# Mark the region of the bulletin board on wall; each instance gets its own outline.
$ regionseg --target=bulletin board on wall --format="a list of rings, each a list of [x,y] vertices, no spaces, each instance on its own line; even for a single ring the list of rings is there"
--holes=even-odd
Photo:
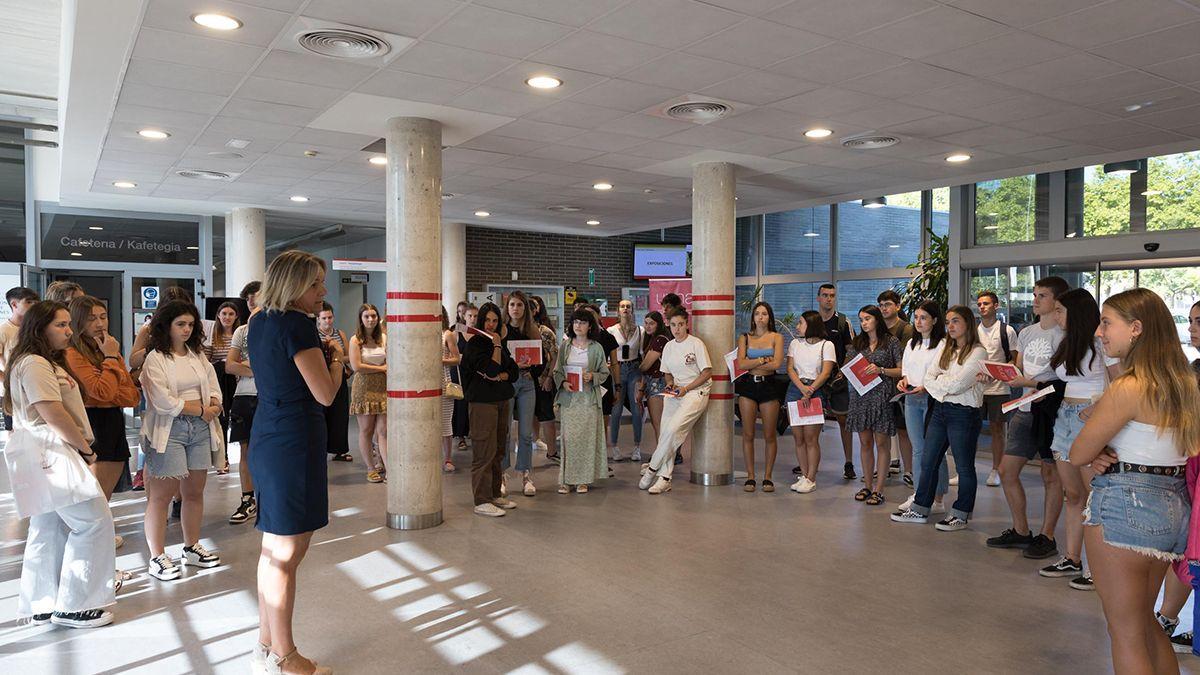
[[[563,328],[564,314],[564,286],[534,285],[487,284],[487,292],[499,293],[504,297],[514,291],[519,290],[528,296],[535,295],[541,298],[545,303],[547,312],[554,325],[556,331],[561,332]]]

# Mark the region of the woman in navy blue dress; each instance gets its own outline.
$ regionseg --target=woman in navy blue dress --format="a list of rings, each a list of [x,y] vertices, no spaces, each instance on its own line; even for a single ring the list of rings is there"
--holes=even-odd
[[[260,614],[260,637],[252,658],[262,662],[268,672],[329,673],[298,653],[293,639],[292,625],[297,569],[307,550],[313,532],[328,523],[325,407],[332,403],[341,385],[344,358],[337,342],[322,343],[312,316],[319,312],[326,294],[324,261],[301,251],[287,251],[275,259],[268,268],[258,299],[261,310],[248,323],[248,351],[253,364],[259,399],[250,441],[255,451],[249,458],[258,504],[257,528],[263,533],[257,576]]]

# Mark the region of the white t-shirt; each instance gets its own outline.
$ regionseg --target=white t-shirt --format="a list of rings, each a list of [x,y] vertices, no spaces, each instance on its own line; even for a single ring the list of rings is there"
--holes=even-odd
[[[906,343],[903,355],[902,374],[908,380],[908,384],[913,387],[923,386],[926,373],[931,364],[939,358],[943,345],[941,341],[931,349],[929,338],[924,338],[917,347],[913,347],[911,341]]]
[[[641,357],[639,353],[643,335],[643,327],[635,325],[635,329],[627,342],[625,339],[624,341],[620,325],[616,324],[606,329],[616,340],[618,345],[617,352],[619,362],[624,362],[636,360]],[[623,347],[628,345],[628,351],[629,357],[625,358],[626,351]]]
[[[1081,375],[1067,375],[1066,364],[1059,365],[1055,370],[1057,377],[1066,383],[1065,397],[1076,399],[1090,399],[1103,393],[1106,386],[1106,367],[1117,364],[1120,359],[1110,358],[1104,355],[1102,344],[1098,338],[1094,342],[1093,347],[1084,357],[1079,368]],[[1093,353],[1101,356],[1093,359]]]
[[[663,350],[661,360],[661,369],[664,374],[671,374],[675,386],[684,387],[689,385],[700,376],[703,370],[711,368],[711,363],[704,343],[694,335],[690,335],[681,342],[674,339],[670,340]],[[700,389],[707,390],[709,385],[707,383]]]
[[[250,368],[250,356],[248,352],[248,343],[247,338],[248,324],[244,324],[236,329],[231,339],[230,348],[236,347],[239,351],[243,364]],[[239,377],[234,394],[235,396],[257,396],[257,390],[255,380],[253,376],[247,377]]]
[[[1023,328],[1019,334],[1015,349],[1022,356],[1022,369],[1025,377],[1036,381],[1055,377],[1050,362],[1064,335],[1062,328],[1052,324],[1051,329],[1044,329],[1038,322]],[[1028,402],[1020,407],[1021,412],[1029,412],[1032,406]],[[1033,388],[1024,388],[1024,395],[1033,393]]]
[[[836,363],[836,350],[834,344],[826,339],[814,344],[802,338],[797,338],[792,341],[788,348],[788,357],[791,361],[793,369],[801,379],[816,380],[820,374],[825,361]]]
[[[174,371],[178,398],[183,401],[201,400],[202,394],[200,374],[196,370],[185,358],[173,358],[169,361]]]
[[[981,323],[977,326],[979,339],[986,352],[986,361],[1006,362],[1000,330],[1002,323],[998,318],[989,329]],[[984,395],[1005,395],[1010,393],[1010,388],[1006,383],[999,381],[993,381],[984,388]],[[1016,352],[1017,332],[1009,325],[1003,324],[1007,333],[1010,352]]]

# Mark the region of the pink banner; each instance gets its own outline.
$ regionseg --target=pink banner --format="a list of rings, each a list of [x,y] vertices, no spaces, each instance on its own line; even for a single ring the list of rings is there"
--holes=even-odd
[[[683,307],[690,312],[692,308],[692,280],[688,278],[678,278],[674,279],[649,279],[649,305],[651,310],[662,311],[661,299],[666,295],[672,293],[679,295],[683,302]]]

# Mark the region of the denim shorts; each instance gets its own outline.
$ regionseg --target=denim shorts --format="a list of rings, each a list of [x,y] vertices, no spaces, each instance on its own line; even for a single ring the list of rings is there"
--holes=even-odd
[[[186,477],[191,470],[206,470],[212,465],[210,429],[209,424],[199,417],[181,415],[174,419],[164,453],[152,448],[146,447],[144,468],[151,476],[162,478],[177,478]]]
[[[662,393],[666,387],[664,377],[656,377],[644,376],[644,395],[648,397]]]
[[[1056,460],[1064,462],[1069,461],[1069,455],[1072,444],[1083,428],[1085,421],[1079,418],[1079,413],[1091,405],[1090,403],[1072,403],[1064,401],[1059,408],[1054,427],[1053,439],[1051,449]]]
[[[803,397],[802,392],[798,389],[794,383],[789,382],[785,398],[785,402],[800,401]],[[829,411],[830,408],[826,390],[823,386],[813,394],[812,398],[820,399],[824,410]],[[802,378],[801,381],[807,385],[811,385],[815,381],[807,378]]]
[[[1187,543],[1191,507],[1184,477],[1157,476],[1130,472],[1099,475],[1092,480],[1092,490],[1084,514],[1084,525],[1103,526],[1103,540],[1111,546],[1130,550],[1168,561],[1182,559]]]
[[[1010,418],[1006,433],[1006,444],[1003,455],[1020,457],[1026,460],[1032,460],[1040,455],[1042,460],[1053,460],[1052,456],[1043,455],[1033,431],[1033,416],[1032,412],[1015,411]]]

